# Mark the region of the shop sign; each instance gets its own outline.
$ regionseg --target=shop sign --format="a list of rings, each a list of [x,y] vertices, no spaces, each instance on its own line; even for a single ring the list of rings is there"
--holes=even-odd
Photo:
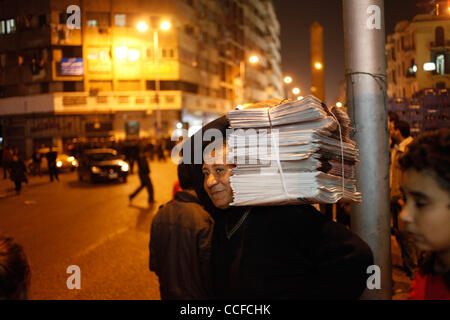
[[[61,67],[61,75],[70,76],[80,76],[84,74],[84,69],[83,58],[62,58],[60,63]]]

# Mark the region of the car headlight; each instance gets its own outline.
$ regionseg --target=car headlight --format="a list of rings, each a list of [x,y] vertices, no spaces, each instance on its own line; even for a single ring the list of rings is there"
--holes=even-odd
[[[129,166],[125,161],[121,166],[121,170],[125,172],[127,172],[129,170]]]
[[[92,173],[97,174],[101,173],[101,169],[99,167],[95,166],[91,167],[91,169]]]
[[[59,169],[62,165],[62,161],[57,161],[57,164],[56,164]]]
[[[69,156],[67,159],[68,162],[72,162],[72,164],[75,159],[73,156]]]

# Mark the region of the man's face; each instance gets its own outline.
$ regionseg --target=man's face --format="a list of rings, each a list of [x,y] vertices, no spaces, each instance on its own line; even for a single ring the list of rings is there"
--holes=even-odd
[[[234,165],[226,164],[226,148],[224,147],[221,153],[221,156],[216,157],[216,160],[204,164],[202,170],[204,178],[204,188],[214,205],[218,208],[223,210],[229,208],[230,204],[233,200],[233,193],[230,184],[231,171]]]
[[[401,215],[401,219],[405,224],[406,229],[414,238],[416,245],[420,250],[427,251],[445,251],[450,249],[450,194],[439,186],[433,174],[427,171],[417,171],[414,169],[409,169],[404,173],[402,181],[402,189],[406,202],[404,209]]]

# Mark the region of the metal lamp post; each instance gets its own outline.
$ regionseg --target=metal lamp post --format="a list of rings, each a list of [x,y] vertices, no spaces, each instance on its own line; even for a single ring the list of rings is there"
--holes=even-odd
[[[160,136],[161,132],[161,120],[160,97],[159,99],[160,91],[159,66],[159,36],[158,29],[166,30],[170,30],[171,26],[170,22],[166,21],[161,22],[158,27],[159,18],[155,17],[152,22],[153,26],[152,27],[153,33],[154,55],[155,77],[155,100],[157,108],[156,109],[156,126],[157,136]],[[148,26],[145,22],[141,22],[137,24],[137,29],[142,32],[148,31]]]
[[[241,105],[242,105],[246,102],[245,95],[245,88],[246,68],[246,61],[245,59],[240,62],[240,72],[241,78],[242,94]],[[259,61],[259,57],[255,55],[252,55],[248,60],[249,63],[253,64],[257,64]],[[253,100],[253,84],[252,82],[251,91],[247,98],[248,98],[249,101],[251,96],[252,100]]]
[[[159,40],[158,29],[154,27],[153,31],[154,53],[155,76],[155,101],[157,106],[156,113],[156,126],[157,136],[159,137],[161,133],[161,115],[160,104],[159,93],[160,89],[159,68]]]

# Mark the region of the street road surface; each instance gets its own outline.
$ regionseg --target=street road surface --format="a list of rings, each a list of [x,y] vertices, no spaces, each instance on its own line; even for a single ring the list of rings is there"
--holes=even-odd
[[[159,206],[171,199],[173,185],[177,179],[176,167],[169,159],[166,163],[151,162],[151,176],[155,191],[155,204],[150,208],[147,202],[147,192],[145,188],[129,205],[128,195],[140,184],[137,173],[130,175],[126,184],[116,183],[107,184],[103,183],[90,184],[79,182],[75,172],[60,174],[60,182],[50,183],[48,176],[30,177],[29,185],[24,185],[22,193],[16,197],[13,182],[0,176],[0,233],[7,234],[15,238],[24,248],[31,266],[32,277],[29,299],[160,299],[158,281],[156,275],[148,269],[149,254],[148,246],[151,221]],[[67,267],[77,265],[81,270],[81,289],[68,290],[66,283],[67,279],[70,275],[66,273]]]

